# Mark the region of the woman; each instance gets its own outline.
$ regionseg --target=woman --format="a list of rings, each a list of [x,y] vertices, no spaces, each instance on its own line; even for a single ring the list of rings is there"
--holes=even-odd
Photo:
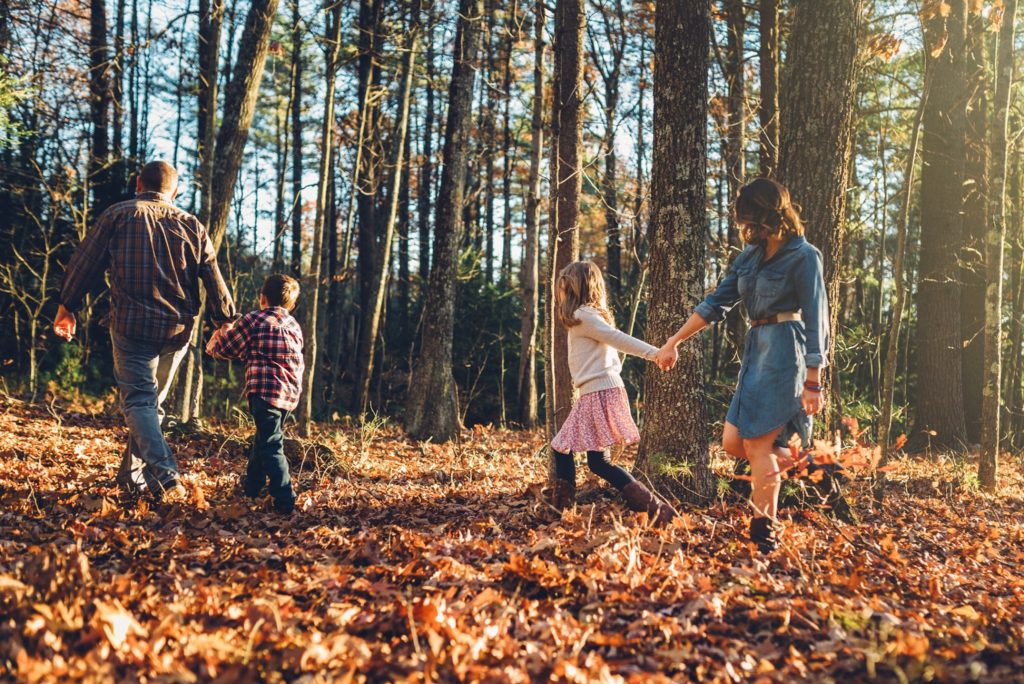
[[[824,405],[819,373],[828,363],[829,319],[820,252],[805,240],[803,224],[786,188],[774,181],[760,177],[740,189],[735,205],[735,218],[748,247],[736,258],[716,288],[659,351],[654,360],[664,369],[672,367],[678,358],[677,345],[720,319],[742,299],[750,321],[737,387],[726,417],[722,446],[730,455],[750,461],[752,480],[751,502],[755,511],[750,526],[750,537],[764,554],[778,546],[778,531],[775,524],[782,473],[794,464],[787,444],[797,434],[805,447],[810,447],[811,419]]]

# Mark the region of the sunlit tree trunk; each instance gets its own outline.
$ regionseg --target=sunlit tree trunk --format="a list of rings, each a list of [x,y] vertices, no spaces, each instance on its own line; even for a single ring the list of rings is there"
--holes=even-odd
[[[703,297],[705,268],[707,118],[710,17],[710,0],[682,0],[658,3],[656,12],[653,158],[651,172],[650,285],[646,338],[656,345],[670,337]],[[657,486],[671,490],[678,498],[692,502],[704,502],[714,494],[714,479],[709,466],[708,417],[704,387],[704,359],[700,341],[692,338],[681,346],[678,366],[667,374],[649,364],[646,376],[644,421],[636,469]]]
[[[536,346],[539,310],[538,272],[539,268],[539,231],[541,215],[541,188],[540,169],[543,155],[544,63],[545,46],[544,37],[545,12],[543,0],[537,0],[535,7],[535,23],[531,149],[524,241],[524,257],[520,277],[520,287],[522,300],[520,362],[518,382],[518,398],[519,420],[525,427],[532,428],[538,423],[538,404],[536,374]]]
[[[558,320],[556,286],[558,273],[579,255],[579,204],[582,187],[582,138],[583,38],[586,19],[582,0],[557,0],[555,10],[554,38],[553,105],[551,125],[551,153],[550,170],[551,184],[547,286],[546,374],[546,422],[549,441],[557,433],[571,409],[573,390],[569,368],[567,332]],[[548,471],[554,477],[554,458]]]
[[[925,42],[931,64],[933,82],[923,120],[920,211],[921,233],[917,289],[915,434],[911,435],[911,449],[925,446],[958,448],[966,441],[961,358],[962,347],[959,264],[963,235],[963,190],[967,93],[965,73],[965,25],[966,9],[964,0],[949,0],[948,16],[937,11],[925,21]]]
[[[1001,417],[1000,410],[1002,359],[1002,312],[1004,245],[1007,207],[1006,186],[1009,108],[1014,77],[1014,47],[1017,0],[1006,0],[998,37],[995,76],[994,114],[990,146],[992,154],[990,208],[991,227],[986,238],[987,284],[985,307],[984,382],[981,433],[981,456],[979,462],[979,480],[984,490],[994,491],[997,483]]]
[[[779,18],[779,0],[759,0],[760,38],[759,59],[760,97],[759,119],[760,125],[759,143],[760,155],[760,171],[762,176],[772,177],[778,164],[779,136],[779,95],[778,90],[780,55]]]
[[[432,263],[425,304],[422,348],[412,374],[405,427],[413,438],[447,441],[457,436],[460,426],[457,395],[452,369],[452,351],[458,253],[463,231],[463,208],[475,75],[475,66],[480,43],[480,24],[483,13],[483,0],[460,0],[454,51],[454,60],[448,98],[448,109],[440,191],[437,198]]]

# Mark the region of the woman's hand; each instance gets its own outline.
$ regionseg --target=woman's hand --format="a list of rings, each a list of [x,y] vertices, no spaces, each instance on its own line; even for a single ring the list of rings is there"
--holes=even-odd
[[[822,411],[823,406],[823,392],[817,392],[809,390],[805,388],[802,394],[802,404],[805,414],[809,416],[812,416]]]
[[[654,356],[653,360],[662,371],[667,371],[674,367],[678,359],[678,351],[674,342],[670,338],[658,351]]]

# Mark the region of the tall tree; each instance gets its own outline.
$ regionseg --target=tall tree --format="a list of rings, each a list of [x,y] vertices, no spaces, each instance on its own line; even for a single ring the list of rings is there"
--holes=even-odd
[[[538,405],[536,375],[536,346],[539,310],[538,274],[539,270],[539,231],[541,216],[541,188],[540,169],[543,155],[545,74],[544,69],[545,41],[544,33],[545,19],[544,0],[535,0],[533,94],[531,129],[531,150],[526,209],[523,263],[520,276],[522,307],[520,339],[520,364],[518,382],[518,398],[519,420],[526,427],[535,427],[538,417]]]
[[[352,407],[357,413],[365,412],[369,403],[370,384],[373,373],[376,341],[385,300],[391,253],[403,178],[403,161],[405,157],[411,88],[414,66],[419,42],[419,11],[414,9],[414,17],[407,33],[399,104],[390,160],[391,180],[387,200],[387,211],[379,258],[380,267],[373,282],[370,314],[360,332],[358,371]]]
[[[668,339],[701,299],[704,291],[706,211],[707,110],[710,27],[710,0],[681,0],[677,2],[659,2],[656,8],[653,159],[651,173],[650,281],[647,338],[656,341]],[[663,374],[652,365],[648,368],[645,388],[645,418],[636,468],[657,485],[669,486],[678,497],[691,502],[705,501],[714,493],[714,479],[709,466],[707,405],[704,390],[704,362],[701,344],[693,338],[682,345],[676,370]],[[666,477],[669,471],[688,473],[680,478]]]
[[[341,3],[337,0],[324,0],[324,11],[326,15],[325,35],[325,83],[324,110],[321,129],[321,153],[319,162],[317,191],[310,267],[304,285],[306,304],[304,359],[306,372],[304,389],[299,407],[299,420],[303,435],[308,435],[313,416],[315,395],[322,397],[322,393],[314,393],[314,383],[317,370],[319,341],[318,337],[320,292],[324,235],[328,213],[328,192],[330,184],[334,142],[334,115],[337,66],[340,47],[341,19]]]
[[[925,38],[933,81],[923,119],[920,219],[921,226],[917,302],[917,376],[915,410],[915,433],[910,439],[914,449],[928,442],[937,447],[959,447],[966,439],[961,358],[962,345],[959,260],[963,234],[963,190],[967,94],[965,71],[966,6],[964,0],[948,0],[948,13],[935,8],[925,21]]]
[[[759,120],[760,124],[759,146],[760,152],[760,171],[762,176],[772,177],[778,164],[779,136],[779,95],[778,90],[780,55],[779,18],[779,0],[760,0],[759,6],[760,34],[759,61],[760,96]]]
[[[422,347],[413,371],[406,421],[407,430],[413,438],[446,441],[456,436],[460,428],[457,396],[452,367],[452,352],[458,252],[463,232],[463,206],[472,109],[476,62],[480,41],[483,0],[460,0],[451,80],[448,97],[448,110],[440,190],[437,198],[432,263],[425,304]]]
[[[743,0],[723,0],[727,29],[727,45],[725,65],[725,75],[727,83],[727,111],[725,149],[725,163],[729,203],[735,198],[746,176],[745,137],[746,113],[745,109],[744,40],[746,23],[745,8]],[[726,322],[730,341],[737,353],[741,353],[746,329],[746,323],[738,307],[729,312]],[[732,212],[727,213],[727,243],[731,255],[744,248]]]
[[[989,60],[985,37],[988,25],[980,4],[968,5],[965,53],[969,92],[965,154],[963,216],[964,236],[960,259],[961,305],[963,346],[962,361],[966,438],[974,444],[980,439],[984,381],[986,272],[985,264],[986,236],[990,229],[988,187],[989,144],[988,133]]]
[[[992,155],[990,209],[991,226],[986,239],[987,292],[985,304],[984,363],[985,371],[981,425],[981,457],[979,461],[979,482],[988,492],[996,488],[1001,434],[1000,406],[1002,362],[1002,314],[1004,243],[1007,214],[1007,200],[1006,187],[1009,108],[1014,77],[1014,49],[1017,0],[1005,0],[998,37],[995,76],[994,113],[990,147]]]
[[[857,39],[864,6],[863,0],[793,0],[792,6],[793,17],[780,93],[781,130],[778,173],[779,180],[788,187],[795,201],[801,205],[808,240],[822,251],[825,282],[831,316],[830,327],[834,339],[838,329],[840,285],[845,234],[845,211],[849,175],[857,74],[859,65]],[[838,394],[835,382],[827,383]]]
[[[291,246],[291,269],[293,277],[300,278],[302,274],[302,232],[303,210],[302,202],[303,168],[303,145],[302,98],[304,59],[302,51],[302,23],[298,0],[292,0],[291,66],[292,70],[291,91],[292,175],[291,182],[292,198],[291,217],[292,221]]]
[[[116,190],[111,187],[109,136],[109,119],[111,100],[106,10],[106,0],[90,0],[89,72],[90,110],[92,129],[89,169],[89,181],[93,188],[93,208],[97,213],[103,210],[113,201]]]

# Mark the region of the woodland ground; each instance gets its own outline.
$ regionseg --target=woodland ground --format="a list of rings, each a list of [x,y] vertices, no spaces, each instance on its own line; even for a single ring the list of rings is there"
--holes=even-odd
[[[326,680],[649,681],[657,678],[708,681],[1024,681],[1023,483],[1019,459],[1007,457],[999,495],[985,496],[974,489],[972,461],[901,459],[890,473],[892,490],[881,514],[870,512],[865,475],[850,486],[863,523],[839,526],[812,509],[786,513],[785,547],[765,568],[743,539],[747,521],[743,506],[726,495],[705,509],[685,511],[672,529],[652,530],[591,479],[582,482],[579,508],[558,517],[539,497],[545,471],[540,435],[476,428],[458,445],[413,444],[383,424],[323,431],[316,439],[334,449],[334,457],[308,449],[292,462],[301,490],[297,515],[286,519],[234,494],[249,428],[223,425],[203,435],[173,437],[193,504],[169,505],[119,500],[113,478],[125,429],[110,409],[32,406],[0,398],[0,677],[29,681],[64,679],[178,681]]]

